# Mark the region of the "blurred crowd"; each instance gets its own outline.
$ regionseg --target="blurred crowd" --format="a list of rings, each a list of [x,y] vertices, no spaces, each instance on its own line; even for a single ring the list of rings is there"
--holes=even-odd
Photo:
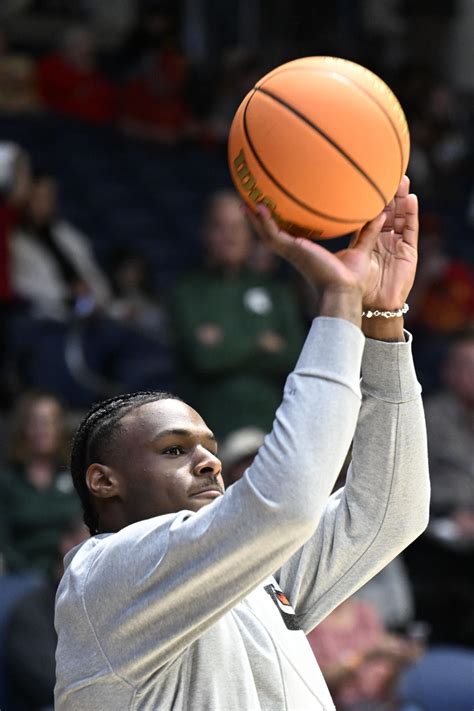
[[[73,430],[92,401],[136,389],[174,390],[198,410],[218,436],[227,486],[242,477],[271,426],[287,373],[293,368],[311,318],[318,314],[318,295],[255,239],[231,185],[226,165],[226,138],[235,109],[258,77],[277,64],[303,55],[332,54],[359,62],[379,73],[394,90],[406,112],[412,140],[409,174],[421,204],[420,261],[405,325],[414,335],[415,359],[424,394],[432,485],[432,514],[428,530],[398,558],[312,632],[309,640],[340,711],[436,710],[467,711],[474,703],[474,244],[473,118],[474,85],[456,76],[452,45],[464,22],[474,22],[467,3],[414,1],[301,3],[297,12],[286,3],[129,0],[113,3],[59,0],[5,0],[0,12],[0,707],[6,711],[52,709],[55,638],[53,623],[54,597],[64,554],[87,535],[68,469],[68,447]],[[343,237],[326,244],[334,250],[348,243]]]

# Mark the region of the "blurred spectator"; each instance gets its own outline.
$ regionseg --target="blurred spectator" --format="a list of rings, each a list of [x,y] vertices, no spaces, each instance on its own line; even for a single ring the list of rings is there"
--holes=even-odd
[[[399,0],[399,6],[404,19],[406,53],[412,58],[420,62],[425,66],[433,68],[439,66],[440,61],[446,63],[447,41],[449,37],[449,28],[455,16],[459,0],[445,0],[441,3],[434,3],[429,0]],[[423,42],[418,41],[421,36],[425,38]]]
[[[7,354],[8,330],[8,322],[12,312],[12,302],[13,298],[11,280],[11,235],[18,222],[20,211],[24,205],[30,190],[31,182],[30,162],[28,156],[17,144],[10,142],[0,142],[0,374],[0,402],[2,406],[8,404],[12,395],[9,374],[9,362]]]
[[[405,630],[422,629],[423,622],[414,622],[414,601],[412,588],[405,565],[400,555],[394,559],[355,593],[355,598],[364,601],[374,607],[381,622],[388,630],[398,631]]]
[[[9,49],[7,36],[4,30],[0,27],[0,114],[15,114],[36,112],[40,107],[40,102],[37,90],[35,65],[32,59],[23,53],[13,52]]]
[[[114,289],[115,297],[108,310],[109,315],[125,323],[146,333],[165,344],[169,339],[169,327],[167,315],[162,305],[154,298],[150,285],[150,274],[149,263],[145,256],[134,251],[120,250],[113,255],[111,269],[112,282]]]
[[[12,242],[12,281],[15,292],[28,307],[17,314],[10,327],[8,362],[20,387],[46,389],[57,394],[62,401],[77,407],[85,406],[91,399],[109,396],[123,390],[145,389],[155,387],[164,380],[169,383],[172,366],[169,346],[161,340],[163,332],[148,330],[132,323],[121,310],[122,321],[114,317],[112,295],[108,280],[96,262],[87,238],[75,228],[57,216],[57,183],[50,175],[39,175],[35,180],[21,224],[14,234]],[[151,317],[150,309],[145,316],[142,302],[141,318]]]
[[[107,279],[95,261],[91,248],[86,237],[70,224],[58,217],[58,187],[55,179],[47,174],[40,174],[35,178],[29,199],[23,214],[22,221],[12,238],[12,285],[15,293],[29,304],[32,314],[39,317],[53,319],[65,319],[76,309],[89,311],[105,307],[111,296]]]
[[[474,647],[474,609],[472,603],[474,595],[474,332],[472,329],[458,335],[451,344],[442,371],[442,387],[438,393],[425,399],[431,484],[432,490],[431,499],[432,515],[427,531],[407,549],[404,555],[414,587],[417,612],[431,627],[431,641],[440,644],[453,644]]]
[[[265,433],[261,430],[255,427],[246,427],[230,432],[225,439],[219,449],[219,454],[223,467],[223,476],[226,487],[230,486],[241,478],[246,470],[251,464],[264,440]]]
[[[474,541],[474,327],[456,337],[451,345],[442,372],[443,387],[440,392],[425,400],[425,409],[427,425],[431,483],[431,500],[432,514],[437,517],[449,517],[458,537],[470,537]]]
[[[438,76],[443,72],[429,71],[424,63],[407,63],[402,69],[394,88],[406,112],[410,131],[411,147],[408,171],[412,181],[412,189],[418,194],[424,205],[421,215],[430,213],[430,205],[435,206],[436,212],[458,210],[462,210],[467,188],[472,182],[471,176],[472,148],[469,105],[452,87]],[[450,236],[451,240],[459,241],[459,228]]]
[[[455,256],[455,252],[447,242],[442,231],[440,217],[432,212],[421,217],[421,226],[418,271],[410,297],[410,309],[407,320],[407,327],[415,333],[414,352],[420,380],[426,393],[431,393],[439,387],[439,364],[446,350],[446,337],[450,336],[474,323],[474,269],[470,263]]]
[[[407,666],[415,661],[422,652],[422,648],[418,643],[402,637],[387,633],[374,608],[369,604],[350,597],[339,606],[308,635],[308,639],[330,690],[338,711],[392,711],[396,706],[395,689],[401,673]]]
[[[8,461],[0,473],[0,552],[4,559],[8,571],[24,571],[35,570],[48,573],[56,562],[58,541],[63,527],[70,519],[79,516],[80,510],[69,473],[64,467],[66,456],[66,435],[63,409],[55,397],[45,394],[29,393],[20,398],[12,417],[12,428]]]
[[[40,93],[47,107],[62,115],[72,117],[96,124],[108,124],[116,117],[116,90],[97,67],[95,39],[87,27],[77,26],[66,31],[62,39],[60,50],[42,58],[38,65],[38,81]]]
[[[17,144],[10,142],[0,142],[0,302],[10,301],[12,296],[10,265],[10,244],[11,234],[19,219],[19,211],[24,206],[30,192],[31,182],[30,162],[28,156]]]
[[[85,525],[78,519],[73,519],[61,529],[56,552],[55,565],[43,582],[21,597],[10,615],[9,623],[5,635],[5,649],[7,662],[8,696],[9,707],[15,711],[52,711],[54,705],[55,657],[57,638],[54,626],[54,611],[56,590],[63,573],[63,557],[74,547],[80,544],[89,535]]]
[[[414,614],[415,610],[413,589],[406,566],[400,554],[353,594],[353,599],[363,601],[372,607],[376,613],[381,623],[387,630],[395,632],[412,632],[428,634],[428,626],[423,622],[414,620]],[[352,459],[352,446],[348,452],[342,468],[334,485],[332,493],[345,486],[349,467]]]
[[[121,54],[118,58],[123,66],[124,75],[128,78],[141,71],[149,58],[151,54],[164,48],[177,45],[180,31],[180,10],[178,4],[170,0],[141,0],[136,5],[134,23],[123,42]]]
[[[433,87],[426,103],[427,118],[431,123],[433,127],[435,138],[432,154],[433,158],[433,164],[447,188],[447,181],[466,169],[470,171],[467,162],[469,158],[469,149],[468,114],[465,107],[453,88],[444,82],[438,81]]]
[[[226,142],[232,121],[239,106],[248,92],[252,89],[256,82],[264,73],[258,55],[242,47],[236,47],[225,52],[219,67],[219,75],[216,80],[216,86],[214,98],[211,104],[211,109],[206,121],[206,133],[208,138],[218,141]]]
[[[451,646],[439,646],[428,650],[419,662],[411,666],[404,675],[397,691],[403,711],[467,711],[471,708],[474,697],[474,652],[466,648]]]
[[[278,276],[280,269],[284,265],[281,259],[273,252],[260,240],[256,240],[252,244],[251,252],[248,261],[249,269],[256,274],[263,276],[267,276],[270,278]]]
[[[121,47],[130,28],[134,21],[137,10],[137,0],[114,0],[113,4],[106,2],[97,2],[97,0],[80,0],[80,12],[84,15],[88,25],[93,28],[94,34],[98,39],[101,49],[113,50]],[[55,3],[59,0],[54,0]]]
[[[294,365],[303,337],[302,322],[293,293],[279,281],[252,273],[247,266],[251,250],[252,236],[237,196],[233,192],[221,191],[212,196],[204,219],[203,234],[205,253],[204,265],[193,273],[184,276],[174,289],[171,302],[176,337],[177,354],[181,361],[182,393],[190,403],[200,407],[204,418],[219,436],[241,427],[256,426],[266,432],[270,429],[275,411],[281,399],[284,378]]]
[[[124,132],[131,136],[164,144],[172,145],[192,135],[195,130],[186,95],[189,68],[183,54],[180,49],[177,37],[176,12],[171,3],[155,3],[146,13],[130,39],[128,49],[131,65],[136,67],[135,75],[130,78],[123,89],[120,104],[120,124]]]

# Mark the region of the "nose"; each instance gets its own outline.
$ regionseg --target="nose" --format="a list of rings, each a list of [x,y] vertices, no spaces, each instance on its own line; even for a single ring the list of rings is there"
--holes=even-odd
[[[212,475],[216,476],[220,474],[222,467],[221,462],[218,457],[208,450],[200,446],[196,448],[196,462],[194,466],[194,474],[197,476],[201,476]]]

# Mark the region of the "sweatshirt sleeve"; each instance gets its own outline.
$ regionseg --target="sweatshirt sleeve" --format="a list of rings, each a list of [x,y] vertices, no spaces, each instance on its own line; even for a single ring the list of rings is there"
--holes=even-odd
[[[283,401],[277,412],[273,428],[245,476],[221,497],[196,513],[184,511],[135,523],[115,534],[99,538],[94,551],[82,560],[80,551],[73,560],[57,600],[57,620],[61,618],[61,599],[67,597],[67,586],[79,586],[83,607],[97,641],[110,666],[122,679],[134,684],[171,661],[302,546],[315,530],[353,437],[360,406],[360,369],[364,340],[361,331],[348,321],[332,318],[319,318],[314,322],[294,372],[287,379]]]
[[[345,486],[330,497],[319,525],[313,536],[282,568],[277,575],[279,583],[298,614],[300,623],[305,632],[309,632],[334,608],[377,573],[424,530],[428,522],[429,504],[429,481],[425,423],[421,397],[421,387],[417,381],[411,354],[411,335],[406,333],[409,339],[407,343],[388,343],[367,339],[362,362],[362,406],[354,437],[352,459]]]

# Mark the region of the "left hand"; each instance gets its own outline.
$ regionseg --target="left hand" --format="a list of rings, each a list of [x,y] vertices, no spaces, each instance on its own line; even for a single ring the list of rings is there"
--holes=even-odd
[[[409,193],[410,178],[404,176],[394,198],[385,209],[387,217],[371,255],[371,266],[369,282],[363,297],[363,305],[365,309],[396,310],[403,306],[413,285],[417,263],[418,227],[418,203],[416,195]],[[353,241],[351,246],[357,244],[360,231]]]
[[[423,653],[423,647],[418,643],[408,639],[395,635],[389,634],[385,634],[377,643],[366,655],[366,660],[383,658],[398,664],[403,665],[414,661]]]
[[[258,340],[258,344],[261,349],[267,352],[272,354],[281,352],[286,346],[286,342],[284,338],[277,333],[271,330],[267,330],[259,336]]]

